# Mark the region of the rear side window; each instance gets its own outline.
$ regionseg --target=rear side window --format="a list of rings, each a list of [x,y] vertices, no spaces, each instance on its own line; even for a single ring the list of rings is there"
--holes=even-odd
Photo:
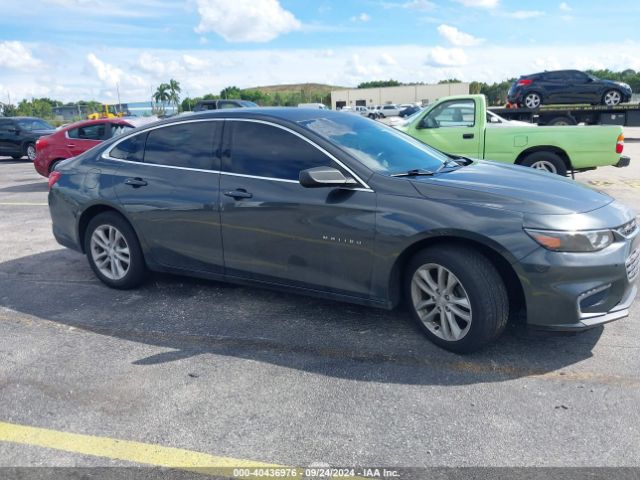
[[[145,147],[144,162],[158,165],[209,170],[217,170],[215,159],[213,144],[222,122],[194,122],[177,124],[156,129],[149,131]]]
[[[143,162],[144,150],[147,133],[143,131],[143,133],[130,137],[119,143],[109,152],[109,156],[118,159],[137,162]]]
[[[295,135],[280,128],[260,123],[229,121],[231,129],[232,148],[231,157],[231,172],[248,175],[298,181],[300,170],[321,166],[336,166],[329,157],[307,142]]]
[[[102,140],[105,138],[106,128],[106,124],[102,123],[98,124],[89,125],[68,130],[66,135],[71,139],[94,140]]]

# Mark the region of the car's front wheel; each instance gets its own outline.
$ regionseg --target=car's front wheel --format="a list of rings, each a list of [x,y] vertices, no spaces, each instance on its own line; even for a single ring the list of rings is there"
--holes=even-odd
[[[470,248],[451,246],[427,248],[416,255],[409,264],[405,280],[408,305],[412,315],[422,330],[432,342],[448,350],[459,353],[468,353],[479,349],[499,336],[505,328],[509,313],[508,295],[502,279],[494,266],[485,256]]]
[[[116,212],[104,212],[94,217],[89,223],[86,230],[84,240],[85,251],[90,265],[97,277],[104,283],[110,287],[118,289],[129,289],[140,285],[144,279],[146,271],[144,258],[135,232],[126,220]]]
[[[603,95],[602,104],[608,106],[615,106],[621,103],[622,99],[621,93],[617,90],[609,90]]]

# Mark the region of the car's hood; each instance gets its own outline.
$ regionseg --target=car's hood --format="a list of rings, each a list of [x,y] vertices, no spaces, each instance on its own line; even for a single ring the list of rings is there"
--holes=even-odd
[[[412,182],[419,193],[427,197],[468,203],[481,204],[489,207],[521,212],[525,214],[539,214],[556,215],[580,213],[594,210],[602,207],[614,201],[611,197],[567,178],[525,167],[478,160],[472,164],[461,168],[432,176],[413,177]]]
[[[630,89],[630,86],[626,83],[623,82],[610,80],[606,79],[602,79],[601,81],[602,83],[614,86],[618,86],[622,87],[626,89]]]

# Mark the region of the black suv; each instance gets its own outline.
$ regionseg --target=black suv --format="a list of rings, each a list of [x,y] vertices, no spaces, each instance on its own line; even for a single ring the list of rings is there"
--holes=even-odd
[[[514,82],[508,93],[508,101],[513,104],[535,110],[543,104],[570,104],[579,103],[600,104],[611,106],[630,101],[632,93],[631,87],[626,83],[600,79],[592,75],[576,70],[562,70],[558,71],[550,71],[522,76]]]
[[[36,154],[35,143],[41,137],[55,133],[55,128],[42,119],[31,117],[8,117],[6,118],[0,118],[0,156],[10,156],[17,159],[27,156],[31,162],[35,160]]]
[[[203,100],[198,102],[194,108],[195,112],[202,111],[223,109],[236,108],[253,108],[259,106],[253,102],[244,100]]]

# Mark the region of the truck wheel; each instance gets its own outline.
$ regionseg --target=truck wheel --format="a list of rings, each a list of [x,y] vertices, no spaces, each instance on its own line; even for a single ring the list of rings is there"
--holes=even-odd
[[[524,106],[530,109],[535,109],[539,107],[542,103],[542,99],[540,95],[538,93],[532,92],[526,95],[523,100]]]
[[[128,289],[136,287],[143,282],[146,272],[146,268],[143,254],[136,235],[133,229],[121,215],[115,212],[104,212],[94,217],[88,224],[84,237],[84,247],[90,266],[98,278],[109,287],[117,289]]]
[[[602,104],[608,106],[615,106],[621,103],[622,99],[621,93],[617,90],[609,90],[604,93],[602,100]]]
[[[576,125],[577,123],[574,119],[568,116],[561,116],[553,118],[551,120],[547,122],[548,127],[549,126],[559,126]]]
[[[418,253],[411,261],[408,267],[405,279],[405,289],[408,306],[412,316],[424,333],[432,342],[445,349],[459,353],[468,353],[479,349],[499,336],[505,328],[509,313],[509,305],[507,291],[501,278],[493,264],[477,251],[467,248],[452,246],[428,248]]]
[[[537,151],[526,156],[520,165],[537,169],[564,176],[566,176],[567,171],[567,167],[562,158],[557,153],[550,151]]]

